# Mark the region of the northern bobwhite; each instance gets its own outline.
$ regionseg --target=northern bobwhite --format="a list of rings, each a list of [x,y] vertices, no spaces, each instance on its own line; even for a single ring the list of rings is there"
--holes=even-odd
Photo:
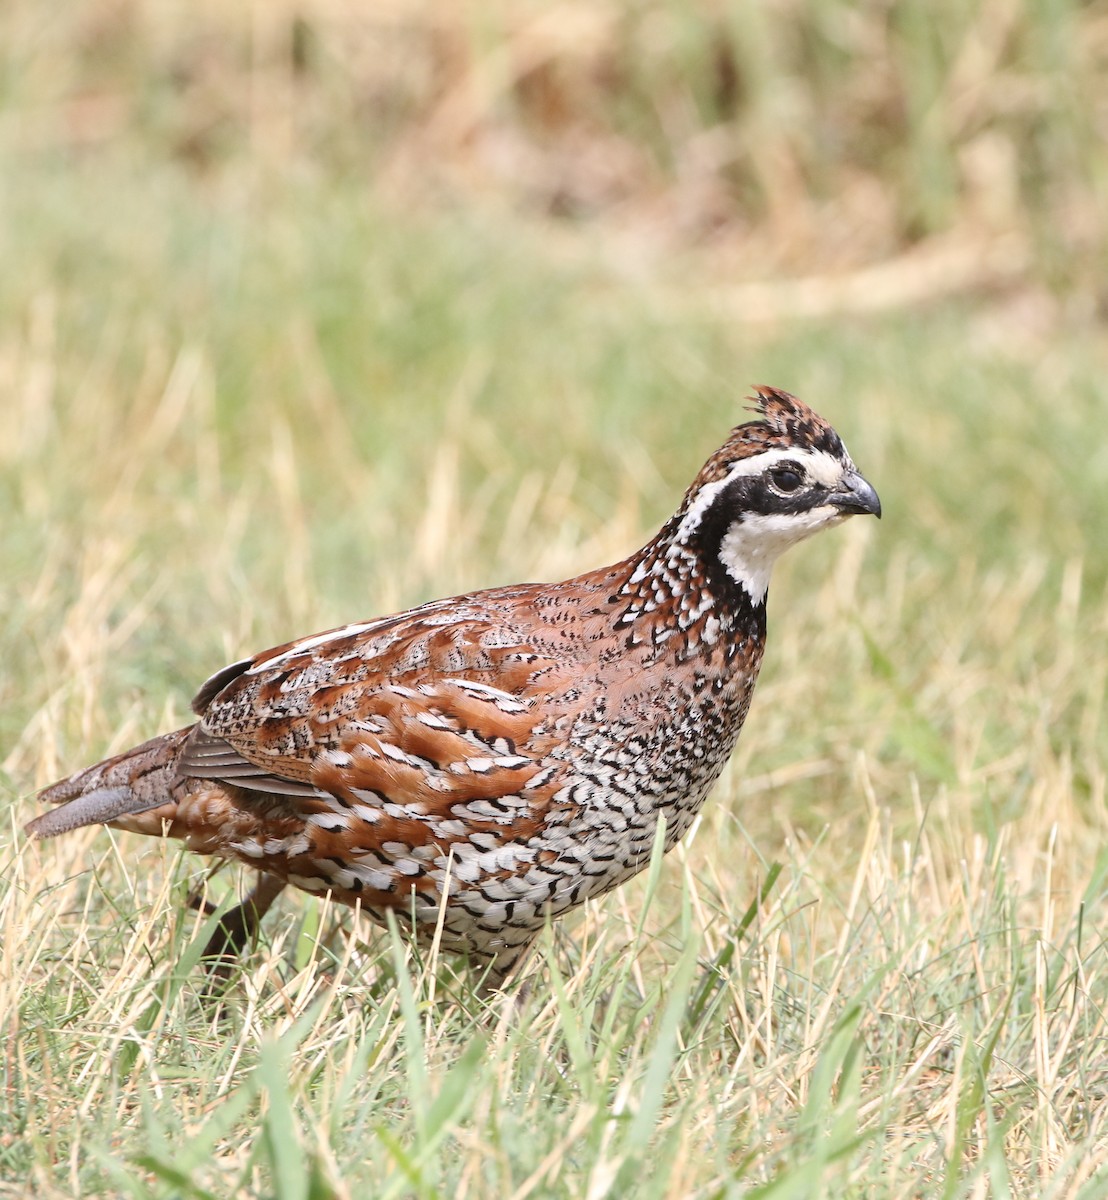
[[[27,832],[44,839],[94,822],[145,835],[183,837],[191,850],[234,858],[260,871],[258,887],[223,923],[221,949],[239,948],[286,883],[357,906],[381,923],[389,910],[429,939],[442,912],[442,944],[483,968],[485,989],[502,986],[545,922],[624,882],[646,866],[661,813],[667,851],[685,834],[730,754],[747,713],[765,644],[767,590],[773,561],[789,546],[854,514],[882,515],[878,494],[856,469],[837,432],[785,391],[761,387],[755,399],[756,419],[738,426],[701,470],[675,513],[645,547],[622,562],[559,583],[507,586],[459,596],[300,639],[232,664],[209,678],[192,703],[198,723],[161,736],[55,784],[39,798],[61,806],[30,822]]]

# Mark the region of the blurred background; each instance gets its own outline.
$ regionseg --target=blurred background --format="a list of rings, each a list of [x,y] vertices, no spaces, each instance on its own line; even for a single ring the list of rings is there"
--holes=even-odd
[[[1103,4],[1070,0],[903,0],[776,0],[767,4],[566,2],[435,3],[430,0],[185,5],[165,0],[101,0],[43,8],[15,0],[3,12],[3,141],[9,185],[50,168],[122,182],[127,170],[176,182],[210,204],[259,203],[265,193],[328,185],[398,209],[428,213],[470,208],[527,223],[569,256],[587,239],[607,266],[653,279],[674,255],[696,254],[714,283],[791,278],[808,287],[728,297],[741,321],[879,308],[953,294],[1049,285],[1074,317],[1103,308],[1107,15]]]

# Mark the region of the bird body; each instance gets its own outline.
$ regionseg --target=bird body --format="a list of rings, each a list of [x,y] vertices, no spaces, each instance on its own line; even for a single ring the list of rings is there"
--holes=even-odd
[[[788,393],[759,389],[757,420],[738,427],[700,472],[676,513],[643,549],[622,562],[560,583],[507,586],[428,603],[410,611],[304,638],[233,664],[210,678],[192,704],[200,720],[55,784],[41,798],[61,805],[28,826],[39,837],[98,821],[134,832],[183,838],[193,850],[237,859],[262,871],[261,911],[285,883],[355,906],[382,922],[390,910],[426,939],[440,921],[443,947],[468,955],[497,987],[520,961],[543,923],[622,883],[647,865],[661,816],[667,851],[686,832],[730,755],[747,713],[764,648],[766,591],[772,561],[791,543],[854,512],[881,514],[875,491],[858,475],[835,431]]]

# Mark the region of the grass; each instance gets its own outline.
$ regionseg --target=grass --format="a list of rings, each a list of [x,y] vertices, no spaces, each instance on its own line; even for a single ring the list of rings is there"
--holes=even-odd
[[[1046,285],[1067,260],[1045,258],[1013,291],[842,317],[786,317],[797,292],[783,285],[770,321],[696,247],[650,252],[632,268],[612,225],[543,223],[498,202],[415,205],[366,183],[348,149],[274,145],[280,109],[257,108],[254,142],[232,121],[214,161],[163,152],[179,109],[132,41],[88,41],[131,48],[122,63],[71,55],[73,79],[123,80],[144,103],[94,149],[27,135],[58,120],[51,73],[7,74],[0,139],[0,539],[0,1196],[534,1197],[1101,1196],[1108,1194],[1106,1013],[1108,572],[1102,548],[1108,513],[1103,330]],[[624,555],[659,525],[758,381],[789,387],[834,421],[886,504],[883,522],[855,522],[791,553],[774,578],[768,657],[740,747],[690,839],[643,877],[549,933],[524,1005],[482,1005],[448,962],[420,960],[405,942],[304,897],[283,898],[218,1017],[201,1003],[195,963],[206,920],[183,902],[193,888],[223,900],[239,882],[173,847],[93,830],[31,847],[22,835],[37,785],[186,719],[188,697],[212,668],[287,637],[487,583],[564,575]],[[59,63],[77,17],[41,26],[18,7],[2,42]],[[1034,51],[1065,57],[1069,10],[1057,5],[1058,35]],[[927,205],[950,203],[940,172]],[[155,21],[142,34],[175,45]]]

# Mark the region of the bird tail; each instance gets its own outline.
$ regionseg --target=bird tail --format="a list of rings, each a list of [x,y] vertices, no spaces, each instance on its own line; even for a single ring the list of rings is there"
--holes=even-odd
[[[26,833],[41,840],[92,824],[112,824],[135,832],[160,833],[163,820],[173,820],[176,808],[171,789],[181,748],[192,726],[152,739],[121,754],[79,772],[43,790],[37,799],[59,806],[27,823]]]

